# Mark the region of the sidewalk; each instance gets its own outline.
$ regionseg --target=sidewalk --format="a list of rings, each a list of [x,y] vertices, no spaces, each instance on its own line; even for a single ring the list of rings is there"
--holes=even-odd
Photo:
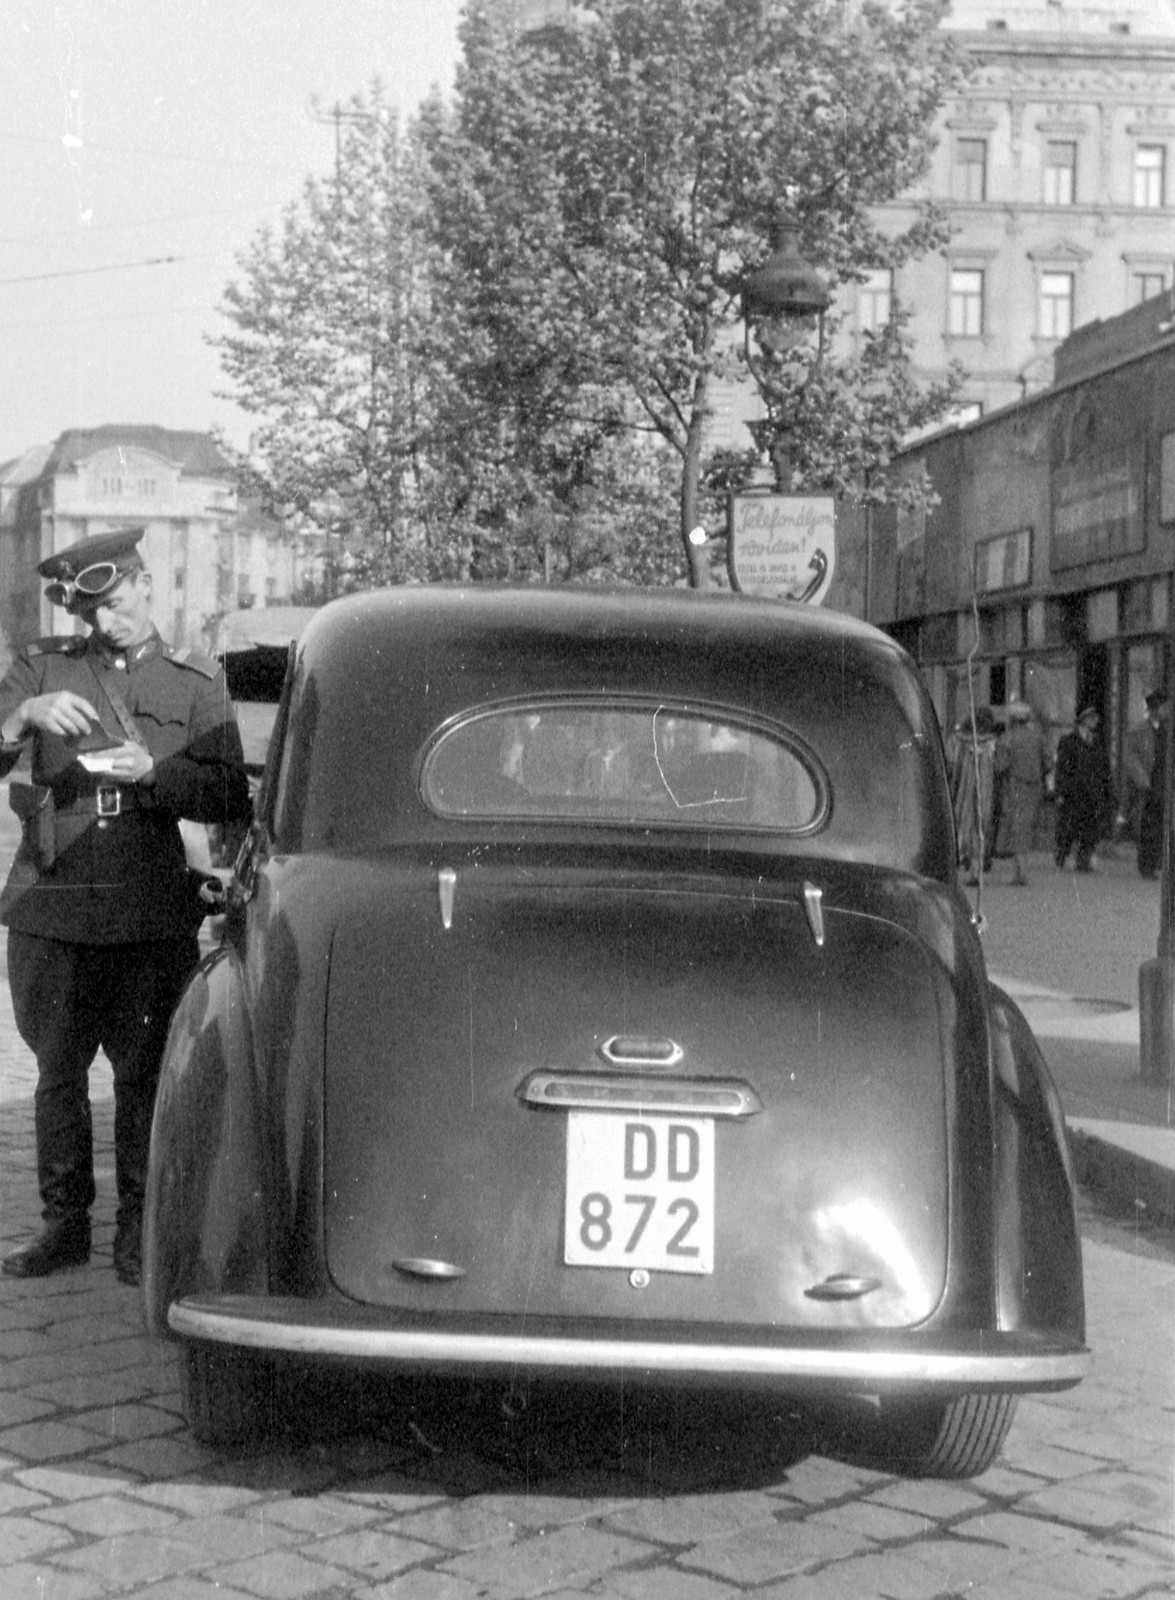
[[[1018,1001],[1039,1040],[1061,1094],[1080,1181],[1156,1221],[1175,1225],[1175,1091],[1141,1081],[1139,1056],[1138,971],[1156,953],[1160,884],[1139,878],[1130,848],[1120,845],[1101,857],[1092,875],[1058,871],[1047,853],[1031,857],[1028,888],[1010,887],[1010,864],[999,860],[983,886],[981,907],[986,923],[983,941],[991,975]]]

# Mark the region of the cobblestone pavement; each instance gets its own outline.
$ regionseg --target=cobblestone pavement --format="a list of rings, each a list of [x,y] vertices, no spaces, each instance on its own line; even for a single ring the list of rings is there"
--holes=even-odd
[[[143,1337],[136,1292],[118,1285],[111,1267],[113,1199],[112,1105],[108,1067],[93,1073],[98,1183],[94,1258],[88,1267],[29,1284],[0,1278],[0,1592],[6,1600],[82,1600],[109,1595],[171,1600],[522,1600],[715,1600],[751,1594],[762,1600],[1045,1600],[1172,1595],[1173,1465],[1175,1461],[1175,1252],[1092,1218],[1085,1253],[1094,1375],[1073,1392],[1023,1401],[1000,1462],[979,1480],[956,1484],[903,1481],[837,1458],[793,1418],[641,1395],[531,1398],[426,1387],[410,1393],[381,1386],[301,1389],[263,1450],[222,1457],[194,1445],[182,1422],[177,1353]],[[30,1067],[0,985],[0,1248],[9,1249],[36,1226]]]

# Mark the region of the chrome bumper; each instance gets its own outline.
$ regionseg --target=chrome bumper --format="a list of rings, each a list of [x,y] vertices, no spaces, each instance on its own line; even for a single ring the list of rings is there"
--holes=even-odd
[[[484,1374],[528,1372],[603,1380],[632,1372],[700,1386],[744,1382],[752,1386],[822,1390],[844,1393],[927,1387],[951,1391],[989,1390],[1030,1392],[1071,1388],[1089,1373],[1091,1352],[1032,1334],[989,1335],[942,1349],[914,1348],[897,1337],[887,1348],[821,1347],[810,1344],[751,1344],[580,1337],[415,1328],[393,1325],[363,1313],[330,1317],[330,1303],[288,1299],[221,1296],[187,1299],[171,1304],[167,1325],[177,1336],[294,1358],[337,1360],[422,1372]]]

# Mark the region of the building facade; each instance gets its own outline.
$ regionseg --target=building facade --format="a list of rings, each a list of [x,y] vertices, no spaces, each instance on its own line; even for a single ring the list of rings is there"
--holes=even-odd
[[[869,575],[861,609],[905,644],[920,662],[944,726],[950,727],[971,702],[1000,706],[1020,697],[1032,704],[1055,738],[1087,703],[1099,708],[1112,761],[1118,764],[1126,730],[1143,717],[1145,694],[1171,684],[1172,571],[1175,567],[1175,306],[1170,293],[1120,316],[1079,330],[1058,349],[1055,384],[1003,411],[916,445],[901,458],[900,472],[928,480],[935,502],[925,514],[903,516],[888,508],[873,519],[863,560]]]
[[[39,446],[0,469],[0,628],[10,650],[63,627],[64,615],[45,601],[35,566],[48,556],[88,536],[133,523],[147,529],[140,549],[153,578],[153,619],[160,632],[174,644],[204,650],[210,648],[221,615],[237,607],[287,602],[298,595],[304,579],[316,575],[320,560],[294,535],[239,501],[232,466],[210,435],[152,427],[114,425],[64,432],[52,446]]]
[[[916,372],[925,380],[942,379],[953,361],[965,370],[960,415],[971,416],[1007,405],[1051,384],[1056,349],[1078,325],[1112,317],[1171,288],[1175,253],[1175,3],[1161,0],[948,0],[941,25],[961,48],[971,75],[941,115],[938,144],[922,192],[945,208],[954,234],[945,250],[891,272],[872,272],[849,315],[856,333],[888,318],[895,298],[910,310]],[[897,231],[910,217],[909,209],[898,203],[885,208]]]

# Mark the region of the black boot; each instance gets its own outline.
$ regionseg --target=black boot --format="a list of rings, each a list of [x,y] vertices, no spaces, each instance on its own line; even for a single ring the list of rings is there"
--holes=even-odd
[[[119,1281],[127,1285],[136,1286],[141,1282],[141,1214],[138,1210],[118,1216],[113,1251],[114,1268]]]
[[[48,1219],[41,1234],[29,1245],[5,1257],[0,1267],[4,1275],[21,1278],[46,1276],[63,1269],[84,1264],[89,1261],[91,1246],[91,1230],[88,1214]]]

